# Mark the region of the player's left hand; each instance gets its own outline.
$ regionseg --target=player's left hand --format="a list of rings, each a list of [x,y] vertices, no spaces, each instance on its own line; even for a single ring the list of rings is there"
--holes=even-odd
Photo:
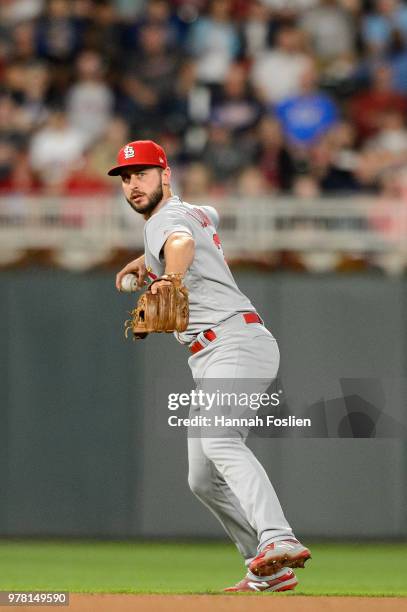
[[[158,278],[152,282],[148,290],[142,294],[138,300],[136,308],[130,313],[131,317],[125,323],[125,337],[131,330],[134,339],[144,338],[146,334],[153,332],[183,332],[187,329],[189,320],[189,311],[188,290],[182,283],[183,273],[170,273]]]
[[[155,281],[151,287],[151,292],[152,294],[156,294],[160,286],[168,286],[172,284],[171,281],[170,281],[163,279],[164,280]]]

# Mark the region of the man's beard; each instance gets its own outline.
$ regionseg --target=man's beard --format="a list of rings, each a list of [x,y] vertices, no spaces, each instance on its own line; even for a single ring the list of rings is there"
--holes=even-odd
[[[139,206],[133,202],[130,198],[126,198],[128,203],[132,208],[134,210],[138,213],[144,215],[152,212],[161,201],[163,198],[163,191],[161,183],[155,191],[150,194],[149,196],[145,195],[148,201],[147,204]]]

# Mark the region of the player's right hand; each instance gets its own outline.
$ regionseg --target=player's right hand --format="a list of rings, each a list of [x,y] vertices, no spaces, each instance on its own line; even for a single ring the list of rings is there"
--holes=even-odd
[[[136,259],[130,262],[121,270],[120,270],[116,276],[116,287],[118,291],[121,291],[121,282],[123,277],[127,274],[134,274],[137,279],[137,288],[140,289],[146,284],[146,267],[145,265],[144,254]]]

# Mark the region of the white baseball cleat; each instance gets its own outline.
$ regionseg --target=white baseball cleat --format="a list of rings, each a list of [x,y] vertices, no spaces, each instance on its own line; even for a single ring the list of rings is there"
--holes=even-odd
[[[298,582],[294,572],[288,568],[286,570],[280,573],[281,575],[265,580],[254,579],[247,575],[240,582],[233,586],[223,590],[226,592],[280,592],[292,590],[297,586]]]
[[[249,566],[249,570],[254,574],[258,576],[269,576],[285,567],[296,568],[303,568],[306,561],[311,558],[311,552],[296,539],[288,539],[271,543],[264,548],[252,561]]]

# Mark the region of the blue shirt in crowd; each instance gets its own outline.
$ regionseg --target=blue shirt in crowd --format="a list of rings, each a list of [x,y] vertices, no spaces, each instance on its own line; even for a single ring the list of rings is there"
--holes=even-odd
[[[330,128],[338,120],[338,113],[336,105],[329,97],[324,94],[315,92],[311,94],[296,96],[288,99],[277,105],[276,110],[277,117],[281,124],[286,137],[293,143],[307,146],[312,144]]]

